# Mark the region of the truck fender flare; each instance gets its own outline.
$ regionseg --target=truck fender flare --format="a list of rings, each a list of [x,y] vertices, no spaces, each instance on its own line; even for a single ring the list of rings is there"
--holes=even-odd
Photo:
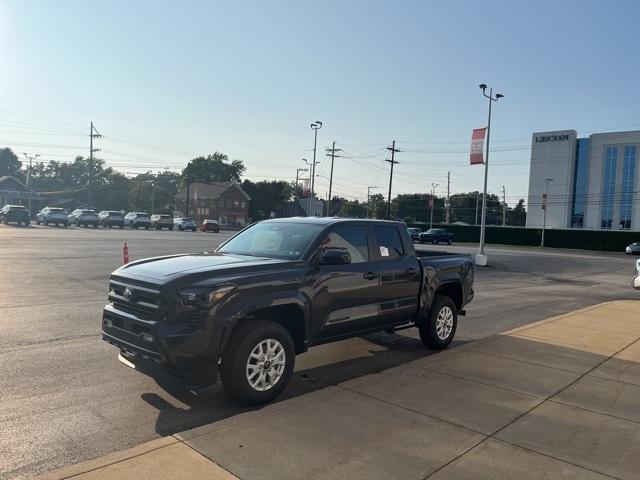
[[[447,277],[437,280],[435,276],[428,278],[429,276],[425,275],[424,283],[425,287],[421,290],[420,295],[419,309],[416,323],[419,323],[423,321],[428,317],[436,292],[444,286],[449,285],[454,285],[464,290],[461,281],[454,275],[450,278]]]
[[[224,332],[220,339],[219,348],[222,352],[227,342],[230,335],[237,323],[244,318],[259,310],[274,307],[290,305],[296,306],[301,310],[303,315],[305,332],[310,332],[310,307],[308,299],[299,292],[292,291],[253,297],[235,304],[225,310],[220,325],[224,328]]]

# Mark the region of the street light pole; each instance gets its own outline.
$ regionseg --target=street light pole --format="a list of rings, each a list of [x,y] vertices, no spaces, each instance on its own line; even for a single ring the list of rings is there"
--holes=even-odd
[[[432,183],[431,197],[431,201],[430,224],[430,229],[432,228],[433,224],[433,214],[435,203],[435,197],[434,199],[435,191],[435,187],[439,185],[436,183]]]
[[[311,189],[309,201],[309,212],[311,215],[312,206],[315,190],[314,191],[315,183],[315,165],[320,162],[316,162],[317,138],[318,131],[322,126],[322,121],[316,121],[311,123],[310,127],[314,132],[314,138],[313,161],[311,175]]]
[[[545,190],[545,196],[543,202],[543,225],[541,237],[541,247],[544,247],[544,241],[546,225],[547,202],[548,197],[549,183],[555,180],[552,178],[546,178],[545,181],[546,185]]]
[[[487,190],[489,155],[489,151],[491,123],[491,117],[492,103],[497,101],[504,96],[501,94],[497,94],[493,97],[493,90],[491,87],[488,96],[486,93],[487,85],[482,84],[479,86],[482,91],[482,93],[489,101],[486,148],[485,160],[484,183],[482,203],[481,222],[479,253],[476,257],[476,261],[475,263],[482,266],[487,264],[487,257],[485,254],[485,238],[486,216]]]

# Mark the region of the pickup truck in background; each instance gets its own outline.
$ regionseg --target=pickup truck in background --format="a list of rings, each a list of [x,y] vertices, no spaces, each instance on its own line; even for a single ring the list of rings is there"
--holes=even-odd
[[[445,243],[451,245],[453,241],[454,235],[446,230],[445,229],[433,228],[419,234],[418,237],[418,241],[421,243],[430,243],[434,244]]]
[[[309,347],[378,331],[417,327],[422,341],[428,348],[439,349],[447,347],[455,335],[458,317],[473,297],[474,264],[467,256],[416,252],[404,222],[329,218],[285,218],[259,222],[242,230],[211,253],[184,254],[140,260],[121,267],[111,275],[108,301],[102,317],[102,338],[119,349],[119,359],[126,365],[156,378],[159,382],[194,389],[215,383],[220,373],[224,388],[237,401],[247,404],[263,403],[274,399],[284,390],[292,374],[296,355],[305,352]]]

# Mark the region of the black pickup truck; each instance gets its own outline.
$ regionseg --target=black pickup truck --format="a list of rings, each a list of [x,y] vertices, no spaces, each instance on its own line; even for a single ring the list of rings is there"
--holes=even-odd
[[[311,346],[378,331],[417,326],[423,343],[429,348],[440,349],[448,346],[455,334],[458,314],[464,314],[464,307],[473,297],[474,265],[467,256],[416,252],[405,224],[399,222],[327,218],[287,218],[259,222],[242,230],[211,253],[185,254],[140,260],[121,267],[111,275],[109,301],[102,314],[102,338],[120,349],[119,359],[128,366],[154,377],[161,383],[195,389],[215,383],[220,372],[224,388],[231,396],[242,403],[260,403],[272,400],[282,392],[292,375],[296,355],[306,351]]]

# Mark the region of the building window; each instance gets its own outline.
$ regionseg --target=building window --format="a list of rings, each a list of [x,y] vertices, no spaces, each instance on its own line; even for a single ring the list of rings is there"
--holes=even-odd
[[[605,149],[604,166],[603,191],[602,198],[601,227],[603,229],[611,229],[613,224],[614,199],[615,195],[615,185],[618,148],[616,147],[608,147]]]
[[[589,161],[588,157],[589,149],[589,139],[577,139],[573,186],[571,224],[572,228],[584,228],[584,217],[585,213],[588,187],[587,183],[588,179],[588,169]]]
[[[631,223],[632,211],[634,192],[636,153],[636,145],[631,146],[626,146],[624,150],[623,175],[621,188],[622,190],[619,229],[631,229]]]
[[[238,208],[240,203],[238,200],[234,200],[233,202],[233,206],[234,208]]]

